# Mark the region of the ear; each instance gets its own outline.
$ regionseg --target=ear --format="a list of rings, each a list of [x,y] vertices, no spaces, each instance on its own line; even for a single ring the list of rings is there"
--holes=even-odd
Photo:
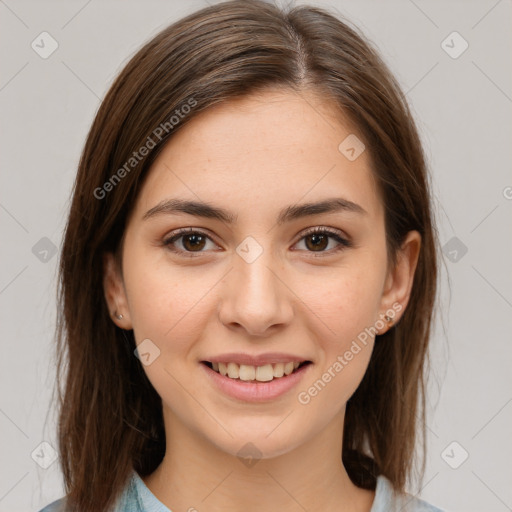
[[[105,297],[110,314],[113,321],[118,327],[129,330],[132,329],[132,326],[128,304],[122,276],[114,255],[111,251],[103,254],[103,284]]]
[[[389,269],[385,284],[381,301],[381,310],[380,317],[387,326],[379,330],[378,334],[384,334],[392,325],[397,323],[399,319],[405,310],[409,300],[412,288],[414,276],[419,256],[421,244],[421,236],[418,231],[410,231],[407,235],[397,255],[395,267]],[[387,322],[386,316],[392,319]]]

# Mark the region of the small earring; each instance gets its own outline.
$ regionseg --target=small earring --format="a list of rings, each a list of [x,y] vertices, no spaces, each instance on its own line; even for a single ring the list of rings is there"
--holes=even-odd
[[[392,323],[393,325],[393,320],[390,316],[386,315],[385,315],[384,319],[387,323],[391,325]]]
[[[114,313],[114,314],[116,317],[116,318],[120,320],[123,319],[123,315],[122,314],[118,315],[117,313],[117,309]]]

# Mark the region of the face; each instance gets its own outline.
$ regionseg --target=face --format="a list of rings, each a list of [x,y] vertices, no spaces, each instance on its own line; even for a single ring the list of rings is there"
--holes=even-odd
[[[123,319],[112,318],[121,328],[133,330],[146,374],[163,401],[165,423],[188,431],[233,456],[250,440],[266,458],[286,453],[318,435],[334,422],[342,425],[345,405],[363,378],[373,349],[375,333],[383,333],[390,327],[382,318],[387,315],[397,322],[408,300],[419,247],[419,235],[411,231],[395,268],[388,268],[383,207],[372,173],[369,150],[363,151],[355,160],[339,150],[340,142],[359,131],[321,99],[311,93],[275,91],[232,101],[212,108],[194,118],[170,140],[150,170],[128,222],[122,249],[122,277],[108,254],[105,269],[105,293],[111,310],[123,314]],[[204,363],[242,363],[238,380],[222,375]],[[287,363],[309,361],[288,376],[268,378],[290,367]],[[296,208],[308,204],[330,202],[331,208]],[[211,209],[184,204],[176,210],[177,201],[204,203]],[[229,375],[236,376],[239,365],[230,364]]]

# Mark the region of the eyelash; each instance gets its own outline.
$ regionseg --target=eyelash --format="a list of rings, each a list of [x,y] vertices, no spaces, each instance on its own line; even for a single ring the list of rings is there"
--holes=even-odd
[[[322,234],[334,239],[339,244],[336,248],[329,251],[305,251],[313,253],[313,257],[321,257],[324,255],[331,255],[345,249],[353,246],[352,242],[340,236],[339,232],[323,227],[316,227],[308,230],[303,234],[299,241],[313,234]],[[178,250],[172,246],[177,240],[187,235],[197,234],[205,237],[213,241],[209,235],[203,231],[193,228],[182,228],[175,232],[168,238],[163,241],[163,245],[167,247],[173,252],[191,258],[201,255],[204,251],[199,251],[197,252]]]

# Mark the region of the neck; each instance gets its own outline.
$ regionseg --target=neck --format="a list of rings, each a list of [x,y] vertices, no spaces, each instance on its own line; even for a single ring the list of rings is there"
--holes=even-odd
[[[169,412],[164,410],[166,433],[166,453],[162,462],[154,472],[143,480],[154,495],[171,510],[206,510],[210,512],[261,511],[278,512],[297,511],[370,512],[375,492],[361,489],[352,483],[341,461],[343,414],[336,417],[323,430],[306,442],[272,458],[259,458],[255,447],[247,446],[244,459],[228,453],[188,428]]]

